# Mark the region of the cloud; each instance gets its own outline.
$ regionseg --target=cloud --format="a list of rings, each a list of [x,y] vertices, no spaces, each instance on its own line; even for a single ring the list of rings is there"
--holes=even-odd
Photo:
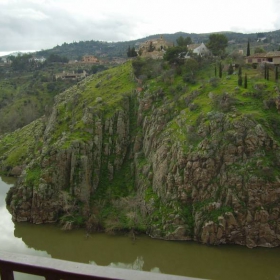
[[[267,0],[263,10],[263,2],[250,0],[246,1],[241,0],[229,1],[225,4],[224,0],[206,0],[194,1],[186,0],[168,1],[124,0],[120,1],[112,0],[99,1],[83,0],[0,0],[0,32],[1,42],[0,51],[34,49],[46,49],[62,43],[84,40],[125,41],[144,37],[153,34],[182,32],[201,33],[223,31],[255,32],[260,31],[269,31],[280,28],[280,19],[278,13],[280,4],[278,0]]]

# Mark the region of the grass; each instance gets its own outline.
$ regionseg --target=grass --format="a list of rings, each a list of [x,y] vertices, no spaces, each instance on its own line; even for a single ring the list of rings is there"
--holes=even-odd
[[[30,124],[9,134],[6,134],[0,137],[0,157],[2,157],[2,161],[0,163],[4,168],[3,169],[7,168],[9,169],[15,166],[25,164],[30,156],[38,153],[38,149],[42,149],[42,143],[40,140],[42,136],[43,132],[44,126],[42,119],[38,119]]]
[[[64,148],[69,146],[73,140],[80,140],[86,142],[90,140],[90,135],[84,131],[95,129],[93,123],[97,116],[103,120],[111,118],[119,110],[123,110],[126,105],[125,99],[129,100],[132,91],[135,87],[135,84],[132,78],[132,67],[130,62],[129,62],[119,67],[116,67],[94,75],[81,82],[76,88],[73,88],[60,95],[61,102],[57,106],[57,124],[54,135],[52,137],[52,142],[55,143],[60,137],[63,132],[71,134],[71,136],[67,138]],[[85,108],[88,108],[88,115],[85,116]],[[84,119],[84,116],[90,118],[87,123]],[[72,130],[69,129],[69,122],[72,122]]]

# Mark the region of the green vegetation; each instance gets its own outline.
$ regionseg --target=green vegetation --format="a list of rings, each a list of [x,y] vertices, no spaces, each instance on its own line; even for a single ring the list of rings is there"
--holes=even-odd
[[[25,176],[26,183],[28,187],[33,187],[38,188],[39,184],[39,182],[41,174],[41,168],[38,166],[36,166],[31,169],[27,170],[26,177]]]
[[[137,52],[135,51],[135,47],[130,48],[130,47],[129,45],[127,52],[127,56],[130,57],[136,57],[137,56]]]
[[[192,40],[190,36],[189,38],[189,36],[185,38],[182,36],[180,36],[177,40],[176,38],[177,45],[182,47],[186,46],[185,47],[191,44],[192,44]]]
[[[42,145],[41,138],[43,133],[44,127],[43,119],[39,119],[21,129],[15,131],[9,134],[6,134],[0,137],[0,155],[1,159],[0,166],[3,173],[8,174],[10,173],[13,167],[23,165],[29,161],[34,156],[38,155],[41,149]]]
[[[209,41],[207,45],[208,48],[212,51],[213,55],[217,56],[221,56],[225,54],[225,50],[228,44],[228,38],[223,34],[211,34],[209,37]]]
[[[215,155],[218,149],[225,149],[235,137],[233,126],[251,122],[253,129],[265,130],[272,139],[279,143],[280,137],[280,117],[275,103],[278,93],[275,89],[280,83],[270,74],[277,69],[268,69],[271,79],[264,79],[262,68],[255,69],[248,65],[243,65],[237,68],[234,56],[224,60],[194,56],[188,59],[181,55],[186,49],[185,45],[168,49],[163,60],[157,60],[137,58],[122,65],[99,72],[83,80],[56,96],[56,100],[43,142],[42,133],[45,128],[43,122],[33,123],[12,133],[3,135],[0,140],[0,153],[3,169],[8,173],[14,166],[30,163],[34,155],[38,160],[27,168],[25,180],[28,186],[37,188],[44,171],[40,164],[52,154],[71,155],[71,182],[64,188],[73,196],[83,177],[83,157],[90,160],[88,177],[92,176],[95,184],[89,192],[92,196],[88,203],[74,202],[71,213],[62,213],[61,223],[79,226],[85,225],[89,231],[103,229],[112,233],[120,231],[141,232],[148,230],[162,237],[171,236],[177,229],[176,225],[184,225],[187,236],[194,236],[195,213],[203,213],[203,221],[212,221],[218,224],[218,218],[228,212],[233,212],[233,208],[225,204],[225,190],[230,189],[242,207],[246,208],[240,197],[236,186],[221,184],[215,174],[210,174],[209,184],[205,188],[206,198],[202,201],[194,201],[190,192],[184,194],[185,198],[180,201],[174,198],[176,194],[164,195],[161,191],[152,187],[153,170],[147,150],[154,148],[146,146],[145,153],[137,142],[137,138],[163,140],[167,153],[176,148],[183,156],[194,155],[203,159],[210,151],[203,150],[203,141],[213,142],[211,152]],[[279,174],[279,164],[276,157],[267,149],[260,146],[259,154],[248,157],[248,161],[230,165],[227,169],[229,175],[238,174],[247,182],[251,173],[265,182],[274,182]],[[177,168],[168,175],[183,177],[183,169],[176,163],[168,163],[168,169],[173,164]],[[145,131],[143,122],[147,128],[151,124],[155,124],[150,135]],[[216,48],[218,54],[224,54],[225,44]],[[45,85],[46,90],[51,89],[57,85],[51,82]],[[262,154],[262,165],[265,169],[258,168],[259,155]],[[219,66],[219,78],[212,71]],[[178,224],[171,223],[175,217]],[[174,189],[182,186],[178,182]],[[242,70],[246,73],[243,81]],[[136,189],[139,184],[142,190]],[[48,76],[43,75],[41,80]]]
[[[12,71],[14,61],[8,69],[2,68],[0,72],[0,135],[6,132],[11,132],[28,124],[45,114],[49,114],[54,101],[54,98],[57,94],[74,85],[77,81],[67,80],[54,80],[54,74],[63,70],[52,66],[43,67],[40,63],[41,68],[37,69],[30,68],[17,70]],[[22,60],[26,56],[20,56],[13,61]],[[28,63],[25,67],[29,67]]]

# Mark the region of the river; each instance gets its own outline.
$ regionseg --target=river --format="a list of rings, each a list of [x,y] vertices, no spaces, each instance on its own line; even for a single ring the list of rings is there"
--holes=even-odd
[[[210,279],[223,280],[280,280],[280,248],[258,248],[250,249],[240,246],[221,246],[217,247],[198,244],[194,242],[185,242],[165,241],[153,239],[146,236],[139,236],[134,243],[128,236],[114,236],[98,233],[86,237],[85,230],[62,231],[57,225],[36,225],[25,223],[13,223],[10,214],[5,205],[5,195],[14,182],[13,178],[1,177],[0,184],[0,250],[54,258],[78,262],[142,270]],[[44,278],[16,273],[16,279],[20,280],[35,279],[44,279]]]

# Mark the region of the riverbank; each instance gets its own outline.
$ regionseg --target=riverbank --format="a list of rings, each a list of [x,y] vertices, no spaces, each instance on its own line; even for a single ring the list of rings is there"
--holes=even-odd
[[[63,231],[56,225],[52,224],[36,225],[28,223],[12,223],[11,214],[7,211],[5,203],[5,196],[12,183],[11,178],[1,178],[0,183],[0,212],[1,216],[0,227],[0,249],[30,255],[37,255],[78,262],[133,269],[186,276],[220,280],[246,280],[250,279],[259,280],[274,280],[280,278],[280,248],[258,248],[250,249],[240,246],[205,246],[194,242],[166,241],[150,238],[144,235],[137,236],[135,243],[129,237],[121,235],[111,235],[100,233],[96,233],[86,236],[86,232],[82,229],[77,229],[70,231]]]

